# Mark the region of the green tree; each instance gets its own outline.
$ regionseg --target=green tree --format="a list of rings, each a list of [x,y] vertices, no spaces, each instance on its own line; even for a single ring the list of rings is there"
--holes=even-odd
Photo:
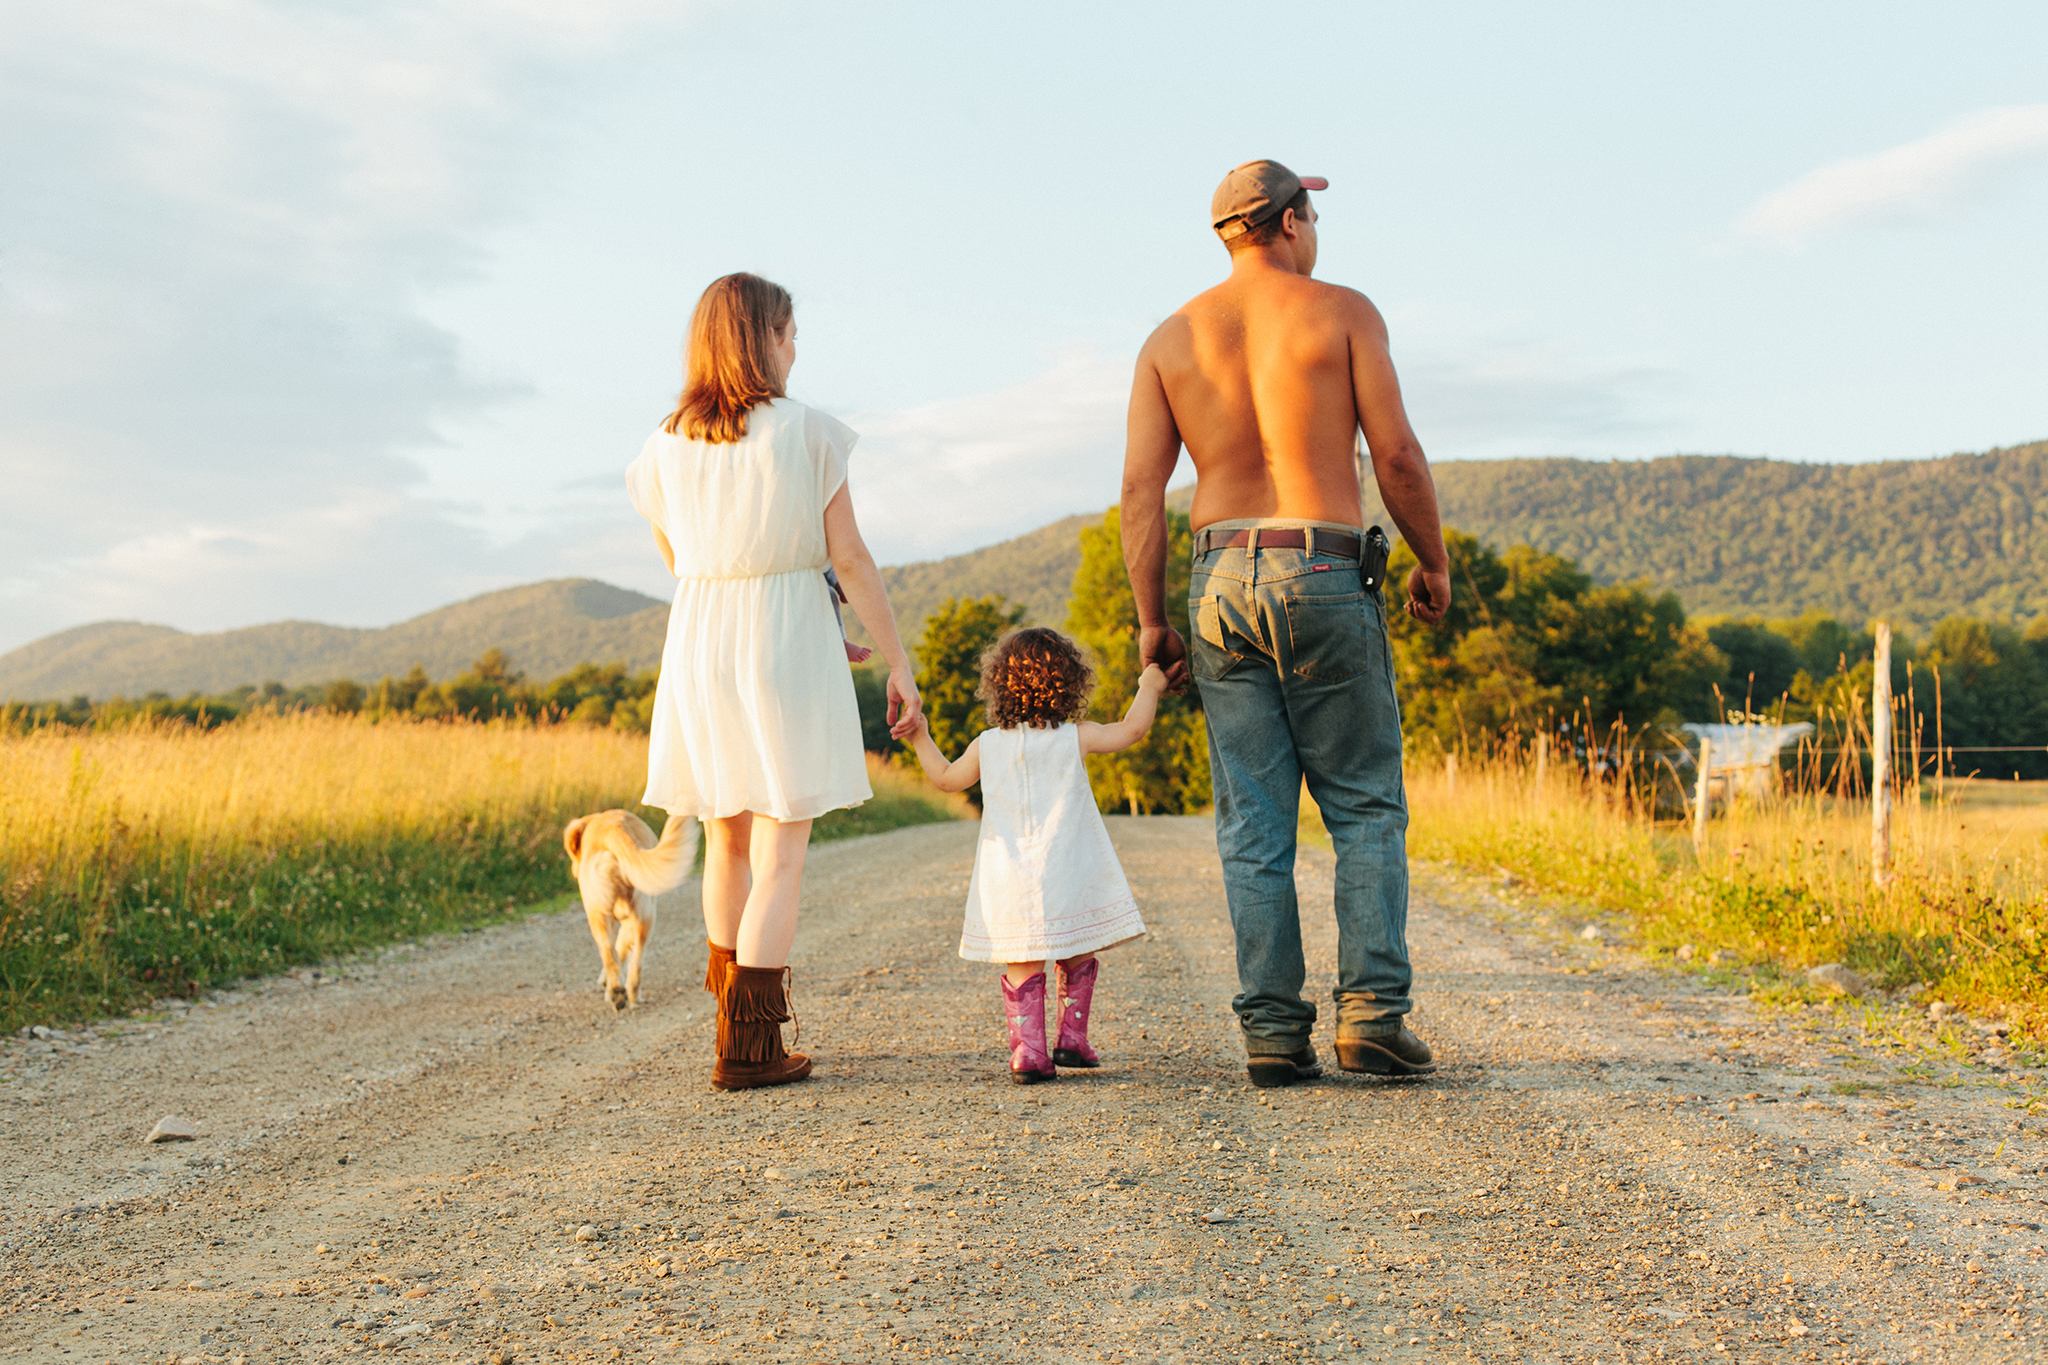
[[[1786,636],[1758,618],[1721,622],[1707,626],[1707,637],[1729,660],[1728,682],[1722,686],[1729,705],[1752,711],[1762,711],[1790,693],[1802,666],[1801,656]]]
[[[415,713],[426,718],[460,717],[488,719],[517,710],[523,676],[511,668],[508,659],[500,649],[492,648],[477,659],[469,671],[447,682],[427,688],[420,693],[414,705]]]
[[[1599,587],[1572,560],[1524,545],[1500,553],[1473,537],[1447,529],[1454,601],[1444,620],[1431,627],[1405,614],[1405,581],[1416,560],[1405,545],[1398,546],[1388,568],[1389,628],[1407,736],[1444,749],[1475,746],[1503,733],[1527,734],[1576,713],[1597,732],[1621,721],[1633,727],[1712,715],[1714,686],[1727,678],[1728,660],[1699,629],[1689,626],[1675,593],[1653,594],[1635,585]]]
[[[1008,630],[1022,622],[1025,610],[997,594],[970,599],[948,598],[926,619],[916,654],[920,663],[915,678],[934,742],[949,759],[957,759],[967,746],[986,726],[984,709],[977,696],[982,655]],[[979,786],[967,793],[979,805]]]
[[[1998,778],[2048,776],[2048,754],[2011,752],[2011,747],[2048,745],[2048,671],[2043,668],[2042,634],[2026,638],[2009,626],[1951,616],[1936,625],[1925,657],[1931,671],[1938,670],[1941,678],[1941,740],[1946,746],[1993,751],[1956,754],[1946,770],[1966,774],[1974,771]],[[1933,743],[1932,698],[1916,685],[1915,700],[1927,717],[1923,722],[1924,743]]]
[[[416,663],[404,677],[395,679],[387,675],[371,688],[365,702],[365,709],[377,716],[392,714],[413,714],[421,694],[434,685],[421,664]]]
[[[325,690],[324,703],[328,710],[341,714],[353,714],[362,711],[367,692],[362,685],[351,679],[338,679],[328,684]]]
[[[1183,697],[1163,697],[1156,721],[1144,741],[1122,754],[1089,756],[1090,782],[1101,810],[1128,810],[1131,814],[1188,813],[1208,807],[1212,799],[1206,730],[1197,692],[1192,687]],[[1098,683],[1089,715],[1100,722],[1120,718],[1135,695],[1140,672],[1137,613],[1123,558],[1119,509],[1111,508],[1099,525],[1081,529],[1081,558],[1071,589],[1067,631],[1092,652],[1098,671]],[[1167,620],[1178,629],[1186,632],[1191,540],[1188,515],[1168,510]]]

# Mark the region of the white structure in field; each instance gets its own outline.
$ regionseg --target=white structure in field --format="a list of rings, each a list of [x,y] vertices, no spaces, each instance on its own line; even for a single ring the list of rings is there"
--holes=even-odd
[[[1684,723],[1682,729],[1707,743],[1709,755],[1708,781],[1711,795],[1725,800],[1741,797],[1764,798],[1777,788],[1779,753],[1815,731],[1811,723],[1802,722],[1788,725],[1761,723],[1723,724]]]

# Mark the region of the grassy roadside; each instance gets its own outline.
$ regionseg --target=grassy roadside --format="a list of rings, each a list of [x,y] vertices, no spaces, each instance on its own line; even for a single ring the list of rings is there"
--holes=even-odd
[[[87,733],[44,730],[0,739],[0,1030],[86,1019],[395,940],[497,923],[555,904],[571,888],[559,830],[576,815],[633,802],[645,779],[645,738],[588,726],[382,723],[321,713],[251,719],[210,732],[169,722]],[[913,775],[871,764],[875,800],[820,819],[813,837],[825,841],[960,816],[957,807]]]
[[[1881,888],[1870,877],[1868,807],[1811,797],[1787,797],[1717,813],[1698,856],[1686,828],[1644,820],[1607,788],[1568,769],[1541,777],[1512,761],[1463,768],[1417,767],[1408,773],[1411,855],[1490,875],[1506,873],[1533,888],[1627,921],[1637,947],[1668,962],[1743,975],[1762,999],[1803,1000],[1824,993],[1807,984],[1806,968],[1840,962],[1877,987],[1925,1006],[1935,1002],[2009,1025],[2013,1040],[2038,1048],[2048,1043],[2048,807],[2018,804],[2003,790],[1940,800],[1901,798],[1893,830],[1895,876]],[[1318,815],[1305,805],[1303,828],[1327,846]]]

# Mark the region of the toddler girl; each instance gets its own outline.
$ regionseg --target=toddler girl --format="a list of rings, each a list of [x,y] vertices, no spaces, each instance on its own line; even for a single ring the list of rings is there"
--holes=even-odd
[[[1091,791],[1083,756],[1123,751],[1141,741],[1152,723],[1167,679],[1158,667],[1147,666],[1124,720],[1109,725],[1084,721],[1095,677],[1078,644],[1055,630],[1033,627],[1009,632],[984,655],[979,693],[990,724],[953,763],[939,752],[922,717],[911,738],[924,772],[944,792],[982,784],[983,814],[974,870],[968,891],[960,955],[968,960],[1002,963],[1012,1080],[1023,1085],[1056,1078],[1055,1065],[1091,1069],[1100,1063],[1086,1036],[1099,964],[1094,953],[1144,934],[1144,926]],[[1056,958],[1061,980],[1058,1042],[1046,1055],[1046,961]]]

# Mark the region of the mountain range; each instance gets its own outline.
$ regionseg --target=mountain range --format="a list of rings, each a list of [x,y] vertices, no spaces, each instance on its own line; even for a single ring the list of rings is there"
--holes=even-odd
[[[1954,613],[2020,623],[2048,614],[2048,442],[1935,459],[1827,466],[1717,455],[1602,462],[1558,458],[1443,463],[1435,471],[1445,523],[1499,546],[1526,543],[1569,556],[1601,582],[1635,581],[1677,592],[1691,615],[1783,618],[1817,611],[1857,624],[1882,616],[1911,631]],[[452,676],[494,646],[531,677],[550,678],[580,663],[621,661],[637,671],[657,664],[665,632],[666,602],[594,580],[557,580],[489,593],[386,628],[351,628],[293,621],[198,636],[159,625],[106,621],[61,632],[0,656],[0,700],[216,692],[273,679],[294,686],[346,676],[367,682],[421,665],[435,678]],[[999,593],[1023,605],[1034,623],[1061,624],[1078,555],[1078,530],[1097,516],[1071,516],[1006,542],[945,559],[882,570],[907,641],[944,597]],[[1177,489],[1169,500],[1185,510],[1192,488]],[[1366,516],[1391,525],[1374,497]]]

